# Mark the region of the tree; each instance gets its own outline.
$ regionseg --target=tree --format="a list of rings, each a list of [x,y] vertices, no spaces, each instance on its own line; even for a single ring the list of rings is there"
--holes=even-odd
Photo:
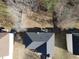
[[[68,29],[73,28],[71,29],[76,28],[78,29],[79,27],[79,0],[60,0],[56,6],[55,9],[56,14],[57,13],[56,17],[57,15],[57,23],[56,24],[59,28],[64,29]]]

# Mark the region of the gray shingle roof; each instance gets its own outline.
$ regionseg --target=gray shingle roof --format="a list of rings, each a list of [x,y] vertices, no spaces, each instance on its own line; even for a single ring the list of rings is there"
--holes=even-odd
[[[53,34],[54,33],[48,33],[42,32],[36,33],[38,32],[26,32],[33,42],[34,41],[38,41],[38,42],[42,41],[47,42]]]
[[[0,57],[3,56],[7,56],[9,53],[9,37],[7,36],[10,36],[6,33],[0,33]]]
[[[31,43],[27,48],[31,49],[35,49],[45,43],[44,41],[40,42],[35,41]]]

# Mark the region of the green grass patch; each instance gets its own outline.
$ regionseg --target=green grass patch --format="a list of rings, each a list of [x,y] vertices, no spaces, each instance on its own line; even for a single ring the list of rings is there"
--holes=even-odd
[[[43,0],[44,5],[48,10],[49,12],[53,11],[54,7],[58,1],[59,0]]]
[[[7,15],[8,14],[7,9],[7,5],[3,2],[1,1],[3,0],[0,0],[0,15]]]

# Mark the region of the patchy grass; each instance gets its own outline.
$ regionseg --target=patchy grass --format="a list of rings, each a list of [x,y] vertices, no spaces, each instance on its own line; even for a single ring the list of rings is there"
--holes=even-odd
[[[44,5],[48,10],[49,12],[53,11],[54,7],[56,4],[58,0],[43,0]]]
[[[0,15],[7,15],[7,7],[5,3],[0,0]]]
[[[8,19],[10,19],[8,15],[9,15],[8,11],[7,10],[8,7],[7,6],[2,0],[0,0],[0,27],[4,27],[6,29],[10,29],[12,26],[12,24],[10,20]]]

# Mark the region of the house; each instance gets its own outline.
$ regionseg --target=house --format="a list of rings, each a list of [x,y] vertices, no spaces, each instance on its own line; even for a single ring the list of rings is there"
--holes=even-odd
[[[73,54],[78,55],[79,55],[79,33],[70,33],[66,34],[67,46],[68,51]]]
[[[51,32],[25,32],[23,36],[22,35],[23,41],[24,45],[25,43],[26,48],[27,48],[39,53],[41,58],[42,59],[52,59],[54,52],[54,44],[55,34]]]
[[[0,33],[0,59],[13,59],[13,46],[14,34],[12,33],[8,33],[2,32],[4,33]]]

